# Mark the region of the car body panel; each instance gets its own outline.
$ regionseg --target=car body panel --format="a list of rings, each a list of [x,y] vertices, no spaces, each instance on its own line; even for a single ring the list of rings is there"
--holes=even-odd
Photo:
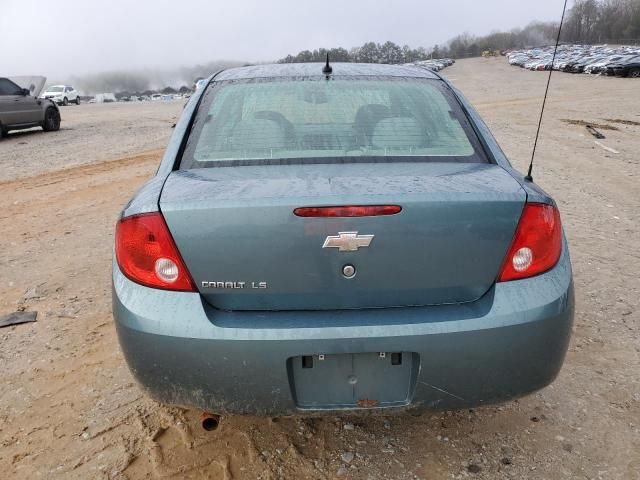
[[[21,95],[16,95],[5,98],[10,109],[4,111],[7,119],[7,124],[11,124],[15,126],[30,124],[37,124],[44,120],[44,113],[37,99],[29,95],[25,96]]]
[[[514,233],[526,196],[519,183],[498,165],[418,162],[412,163],[393,162],[322,165],[281,165],[192,169],[173,172],[166,181],[160,201],[160,209],[191,274],[204,297],[216,307],[231,310],[262,310],[364,308],[465,302],[475,300],[484,294],[495,280]],[[292,212],[298,206],[401,204],[403,210],[396,215],[358,218],[298,218]],[[322,248],[326,238],[341,232],[355,232],[374,236],[370,246],[351,252]],[[247,288],[209,288],[210,281],[246,282]],[[341,273],[343,265],[353,265],[359,274],[346,280]],[[248,288],[265,281],[267,288]]]
[[[385,412],[409,409],[462,408],[498,402],[524,395],[548,385],[557,376],[568,346],[574,310],[572,272],[566,240],[558,264],[546,273],[526,279],[492,284],[479,298],[462,303],[384,308],[330,309],[273,311],[263,310],[244,311],[219,309],[198,292],[176,292],[146,288],[125,277],[114,260],[113,269],[113,311],[120,343],[128,364],[137,380],[155,400],[221,413],[270,415],[323,413],[337,409],[362,412],[382,408]],[[149,180],[123,209],[123,216],[154,212],[174,210],[176,216],[182,208],[197,211],[198,196],[204,192],[205,202],[217,197],[228,204],[228,211],[245,202],[285,204],[288,200],[264,194],[278,191],[272,179],[287,173],[245,166],[174,172],[205,87],[197,90],[187,103],[173,133],[155,177]],[[501,168],[514,182],[501,177],[502,186],[522,201],[555,204],[548,194],[514,170],[481,118],[461,93],[435,73],[421,67],[404,66],[414,75],[440,79],[451,87],[492,163],[481,167]],[[392,383],[389,379],[390,365],[375,361],[388,362],[379,352],[400,353],[411,365],[404,365]],[[289,176],[298,180],[315,168],[325,169],[331,165],[296,166]],[[310,356],[314,362],[329,361],[311,373],[300,366],[300,358]],[[347,383],[354,374],[370,389],[364,394],[354,386],[350,399]],[[267,182],[247,182],[247,190],[240,189],[241,168]],[[312,198],[328,201],[326,181],[312,187]],[[241,78],[249,73],[238,71],[210,76],[205,83],[215,82],[217,78]],[[307,65],[286,67],[289,74],[319,67]],[[388,73],[392,66],[371,66],[372,71]],[[269,77],[271,67],[260,66],[257,74]],[[363,71],[363,66],[346,66],[344,72]],[[178,206],[180,192],[191,201]],[[327,178],[339,176],[338,172],[325,173]],[[375,175],[380,165],[369,165]],[[207,191],[203,184],[210,183],[212,191]],[[174,226],[174,235],[179,236],[179,227]],[[346,170],[359,168],[342,165]],[[295,182],[287,187],[297,189]]]
[[[291,64],[279,64],[276,69],[273,65],[261,65],[231,68],[220,72],[215,76],[215,81],[222,81],[247,79],[287,77],[288,78],[322,76],[323,63],[293,63]],[[345,76],[385,76],[407,78],[440,78],[430,70],[408,65],[367,64],[351,63],[332,63],[332,77]]]
[[[570,336],[574,306],[571,268],[565,243],[562,257],[556,267],[547,273],[529,279],[497,284],[478,301],[461,305],[305,312],[226,312],[212,308],[196,293],[172,292],[144,288],[123,276],[114,262],[113,308],[120,343],[133,374],[151,396],[160,402],[189,406],[221,413],[272,415],[319,412],[326,410],[321,405],[306,409],[297,404],[290,378],[290,359],[305,355],[333,355],[366,352],[415,352],[419,357],[419,370],[404,405],[416,409],[472,407],[518,397],[544,387],[555,378],[562,364]],[[380,398],[368,399],[384,403],[383,392]]]

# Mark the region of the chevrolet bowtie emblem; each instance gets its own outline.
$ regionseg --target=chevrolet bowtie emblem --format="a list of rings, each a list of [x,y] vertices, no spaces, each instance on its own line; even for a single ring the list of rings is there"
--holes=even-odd
[[[368,247],[375,235],[358,235],[358,232],[339,232],[338,236],[328,236],[323,244],[322,248],[337,248],[341,251],[356,251],[362,247]]]

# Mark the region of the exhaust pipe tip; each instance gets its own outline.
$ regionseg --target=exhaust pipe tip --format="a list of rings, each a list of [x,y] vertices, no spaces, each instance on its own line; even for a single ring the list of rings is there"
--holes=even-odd
[[[219,426],[221,418],[220,415],[214,414],[207,412],[203,412],[201,418],[201,424],[202,428],[206,431],[215,431]]]

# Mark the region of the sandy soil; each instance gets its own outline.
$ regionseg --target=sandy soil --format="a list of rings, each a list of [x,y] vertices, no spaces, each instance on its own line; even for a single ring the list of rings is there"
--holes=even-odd
[[[640,281],[639,175],[640,126],[610,120],[640,121],[640,81],[560,74],[554,77],[534,177],[559,203],[572,252],[577,300],[575,331],[565,365],[556,383],[540,392],[501,406],[462,411],[381,418],[226,418],[217,432],[205,434],[198,425],[199,412],[162,406],[148,399],[133,380],[120,353],[110,313],[110,264],[113,227],[118,211],[135,189],[153,172],[180,105],[114,105],[70,107],[62,111],[66,128],[55,134],[15,134],[0,143],[0,160],[3,166],[0,183],[0,315],[20,309],[38,310],[38,322],[1,329],[0,440],[0,469],[3,478],[125,479],[161,478],[364,479],[525,478],[640,479]],[[445,72],[478,108],[517,167],[525,170],[533,140],[545,75],[509,67],[504,59],[473,59],[459,62]],[[601,143],[620,152],[615,154],[596,145],[583,126],[566,123],[562,119],[587,121],[613,126]]]
[[[0,148],[2,167],[0,171],[0,181],[35,175],[48,171],[112,159],[153,149],[164,148],[171,133],[171,127],[177,120],[183,108],[185,100],[107,104],[85,104],[60,107],[62,121],[60,131],[43,135],[40,128],[11,132]]]

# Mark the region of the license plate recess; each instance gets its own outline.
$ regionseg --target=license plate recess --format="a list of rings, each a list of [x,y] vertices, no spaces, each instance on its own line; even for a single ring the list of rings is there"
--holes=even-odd
[[[288,360],[288,368],[293,396],[298,407],[302,409],[348,409],[394,407],[406,405],[410,402],[416,380],[419,362],[418,354],[410,352],[372,352],[366,353],[323,355],[319,354],[293,357]]]

